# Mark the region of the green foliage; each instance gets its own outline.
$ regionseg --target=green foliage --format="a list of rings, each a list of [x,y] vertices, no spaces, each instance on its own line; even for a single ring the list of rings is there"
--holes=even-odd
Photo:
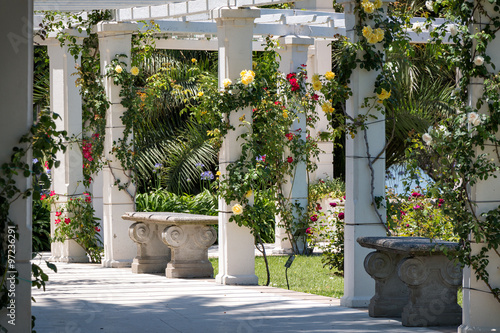
[[[328,267],[331,271],[334,267],[336,271],[343,273],[344,267],[344,210],[343,206],[345,197],[345,183],[341,180],[336,178],[332,179],[325,180],[319,179],[318,182],[309,186],[309,207],[310,227],[306,230],[308,235],[308,242],[313,246],[315,244],[319,245],[322,251],[322,262],[324,267]],[[330,198],[328,207],[322,207],[321,205],[325,198]]]
[[[84,249],[92,262],[101,263],[101,256],[103,252],[102,241],[100,238],[99,218],[95,217],[95,211],[92,204],[91,195],[85,192],[83,196],[71,196],[65,204],[56,206],[56,216],[55,223],[57,226],[55,230],[55,234],[52,241],[57,242],[63,242],[70,239],[73,240]],[[57,195],[43,200],[48,204],[52,205],[54,199],[58,199]]]
[[[40,200],[34,200],[32,209],[33,213],[32,224],[32,251],[36,253],[43,251],[50,251],[50,210],[43,205]]]
[[[136,196],[136,211],[153,212],[172,212],[198,214],[214,216],[218,215],[218,201],[216,196],[215,196],[207,189],[196,195],[195,196],[186,194],[180,195],[161,189],[157,189],[148,193],[143,193]]]
[[[417,190],[412,190],[410,195],[397,195],[390,191],[386,193],[387,207],[387,220],[392,236],[424,237],[434,239],[440,239],[450,241],[458,241],[458,237],[453,232],[454,227],[452,218],[443,212],[443,207],[445,203],[444,199],[428,197],[425,192],[421,189]]]

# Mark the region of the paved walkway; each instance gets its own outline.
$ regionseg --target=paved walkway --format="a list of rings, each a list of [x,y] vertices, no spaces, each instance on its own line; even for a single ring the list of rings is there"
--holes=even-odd
[[[58,273],[48,271],[50,279],[45,292],[33,288],[33,296],[36,300],[31,311],[37,317],[35,329],[39,333],[79,333],[112,332],[129,333],[142,332],[153,333],[157,332],[208,333],[293,332],[433,332],[456,332],[456,328],[433,329],[419,328],[404,328],[398,320],[369,317],[366,311],[341,307],[338,299],[295,292],[271,287],[253,286],[224,286],[215,284],[214,279],[166,279],[163,275],[143,274],[132,274],[130,269],[116,269],[104,268],[96,264],[69,264],[57,263]]]

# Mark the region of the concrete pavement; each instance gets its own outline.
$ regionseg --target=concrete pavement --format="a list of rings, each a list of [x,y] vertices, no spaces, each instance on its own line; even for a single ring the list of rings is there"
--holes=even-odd
[[[437,333],[436,329],[422,328],[404,328],[399,321],[385,318],[370,318],[365,310],[340,307],[338,299],[295,292],[276,288],[259,286],[230,286],[216,285],[214,279],[168,279],[163,275],[143,274],[132,274],[131,268],[103,268],[97,264],[71,264],[57,263],[58,274],[45,269],[50,278],[45,291],[33,289],[33,296],[36,300],[31,311],[37,317],[35,328],[38,333],[151,332],[213,333],[266,332],[421,332]],[[456,332],[456,328],[441,328],[438,332]]]

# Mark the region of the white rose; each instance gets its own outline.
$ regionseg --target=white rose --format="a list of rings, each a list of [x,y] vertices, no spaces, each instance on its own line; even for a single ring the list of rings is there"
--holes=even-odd
[[[424,133],[422,136],[422,138],[426,145],[430,145],[432,142],[432,138],[428,133]]]
[[[472,112],[468,114],[468,122],[473,125],[476,126],[477,125],[474,125],[479,120],[480,122],[478,114],[474,112]]]
[[[458,34],[458,29],[456,25],[454,24],[450,24],[449,27],[450,34],[454,37],[455,36]]]
[[[423,30],[424,25],[423,22],[415,22],[412,27],[412,30],[416,31],[416,32],[420,30]]]
[[[433,11],[433,1],[426,1],[425,5],[426,7],[429,11]]]
[[[474,64],[477,66],[482,66],[484,63],[484,58],[481,56],[476,56],[474,59]]]

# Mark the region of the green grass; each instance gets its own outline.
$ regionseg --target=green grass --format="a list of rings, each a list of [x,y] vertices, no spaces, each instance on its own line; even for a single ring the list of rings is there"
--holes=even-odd
[[[288,271],[288,279],[291,290],[313,294],[339,298],[343,296],[344,286],[343,277],[337,274],[336,271],[323,268],[321,261],[321,256],[296,256],[294,261]],[[284,266],[289,256],[270,256],[268,258],[270,269],[270,286],[280,288],[287,289],[287,285]],[[266,271],[263,257],[258,256],[255,260],[255,270],[259,280],[259,285],[264,285],[266,282]],[[218,272],[218,258],[209,258],[214,268],[214,277]]]

